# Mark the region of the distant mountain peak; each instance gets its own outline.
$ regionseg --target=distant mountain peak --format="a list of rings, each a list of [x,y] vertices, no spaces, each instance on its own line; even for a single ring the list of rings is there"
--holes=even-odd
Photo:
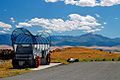
[[[56,35],[52,35],[51,37],[52,41],[52,45],[55,46],[66,46],[64,45],[73,46],[120,46],[120,38],[116,38],[112,39],[101,35],[100,34],[88,33],[86,34],[84,34],[80,36],[70,36],[64,35],[66,36]],[[0,45],[11,45],[11,38],[10,34],[0,34]]]

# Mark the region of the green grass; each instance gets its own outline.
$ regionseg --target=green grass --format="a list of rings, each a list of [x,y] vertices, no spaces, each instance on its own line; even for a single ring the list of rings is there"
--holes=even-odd
[[[52,58],[51,63],[60,63],[64,64],[68,64],[70,63],[66,61],[68,60],[60,59],[53,59]]]
[[[95,62],[104,61],[120,61],[120,57],[116,58],[93,58],[83,59],[79,59],[79,62],[94,62],[97,61]],[[68,63],[66,59],[52,59],[51,62],[58,63],[69,64],[69,61]]]

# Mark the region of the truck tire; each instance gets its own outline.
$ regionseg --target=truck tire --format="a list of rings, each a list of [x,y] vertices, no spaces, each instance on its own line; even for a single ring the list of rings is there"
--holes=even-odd
[[[35,68],[38,68],[40,64],[40,57],[38,55],[35,59]]]
[[[20,67],[18,66],[16,61],[13,59],[12,62],[13,69],[16,69]]]
[[[51,61],[50,56],[50,54],[48,54],[46,58],[46,64],[49,65]]]

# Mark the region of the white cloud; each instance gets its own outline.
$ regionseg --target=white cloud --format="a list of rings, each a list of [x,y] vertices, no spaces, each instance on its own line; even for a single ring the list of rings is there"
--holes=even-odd
[[[1,29],[0,33],[8,33],[6,31],[2,30]]]
[[[78,0],[80,1],[76,2],[76,5],[79,6],[84,6],[82,7],[87,6],[92,6],[90,7],[96,6],[96,1],[94,0]]]
[[[18,28],[20,28],[26,26],[24,27],[28,27],[33,26],[31,24],[24,22],[20,23],[22,22],[18,23],[19,24],[15,26]]]
[[[25,26],[29,27],[30,25],[30,27],[34,26],[38,26],[45,30],[53,31],[58,32],[62,32],[76,30],[81,30],[85,32],[91,32],[100,31],[101,29],[101,24],[99,23],[98,22],[95,18],[89,15],[85,16],[82,16],[78,14],[72,14],[68,15],[69,19],[68,20],[58,19],[50,19],[38,18],[34,18],[26,22],[22,22],[18,23],[19,24],[15,27],[27,27]]]
[[[57,2],[61,0],[59,0],[44,0],[47,2]]]
[[[16,22],[14,18],[12,16],[10,19],[12,23],[15,23]]]
[[[0,33],[7,33],[8,30],[9,32],[12,27],[11,25],[1,22],[0,23],[0,29],[1,27]]]
[[[52,31],[50,30],[40,30],[36,32],[44,33],[42,32],[52,33]]]
[[[116,20],[120,18],[114,18]]]
[[[45,0],[45,2],[57,2],[62,1],[66,4],[69,4],[79,6],[85,7],[86,6],[92,7],[97,6],[111,6],[120,4],[120,0],[98,0],[100,1],[96,0]]]
[[[100,15],[96,13],[95,16],[99,18],[102,17]]]
[[[107,24],[105,21],[103,24]]]
[[[10,31],[10,28],[5,28],[2,30],[6,31]]]
[[[120,4],[120,0],[101,0],[101,4],[99,5],[104,6],[111,6]]]
[[[8,29],[12,28],[12,26],[8,24],[1,22],[0,23],[0,28],[1,28],[5,29],[3,28]]]
[[[102,26],[101,29],[105,27],[103,26]]]
[[[74,0],[64,0],[66,1],[63,0],[65,4],[69,4],[74,5],[78,2]]]
[[[89,33],[93,32],[92,33],[99,31],[101,31],[101,29],[95,29],[93,30],[87,30],[88,34]]]

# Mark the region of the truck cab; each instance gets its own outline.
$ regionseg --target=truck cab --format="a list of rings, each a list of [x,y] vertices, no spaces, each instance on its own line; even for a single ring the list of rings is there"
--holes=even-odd
[[[12,34],[12,37],[11,38],[12,38],[12,45],[13,45],[13,49],[14,49],[14,56],[12,60],[12,65],[13,65],[13,68],[21,68],[21,67],[24,67],[25,68],[25,67],[36,67],[36,68],[39,67],[39,65],[47,65],[50,64],[50,53],[49,52],[50,51],[50,44],[49,43],[45,42],[45,40],[44,40],[44,42],[43,41],[41,41],[41,38],[42,38],[42,40],[43,40],[43,38],[41,36],[37,36],[37,39],[36,36],[34,36],[30,34],[29,36],[26,37],[21,36],[21,34],[23,35],[25,35],[25,34],[19,32],[19,35],[16,37],[16,35],[15,34]],[[25,28],[18,28],[17,30],[21,30]],[[27,38],[27,40],[23,40]],[[20,36],[21,38],[19,38]],[[28,39],[27,37],[29,37]],[[45,37],[44,39],[46,39]],[[16,31],[17,32],[17,31]],[[13,33],[14,33],[14,32]],[[15,36],[14,35],[15,35]],[[38,38],[39,37],[39,38]]]

